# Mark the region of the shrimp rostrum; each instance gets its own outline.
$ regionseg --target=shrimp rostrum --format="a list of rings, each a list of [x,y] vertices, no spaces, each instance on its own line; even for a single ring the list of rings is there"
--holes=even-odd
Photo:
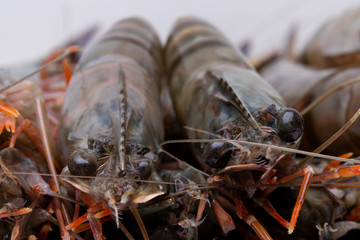
[[[105,200],[114,216],[118,219],[117,215],[128,207],[143,203],[165,193],[165,186],[156,182],[161,180],[155,169],[158,159],[159,144],[163,138],[163,124],[159,98],[161,71],[161,47],[159,39],[150,25],[139,18],[131,18],[116,23],[83,57],[80,61],[68,87],[62,111],[62,118],[59,136],[62,148],[66,158],[67,167],[62,172],[79,176],[75,178],[63,178],[68,182],[83,192],[99,199]],[[80,176],[94,176],[86,181]]]
[[[276,90],[261,78],[247,61],[242,53],[238,52],[218,30],[204,21],[190,17],[184,17],[177,21],[168,40],[165,53],[166,64],[169,76],[169,84],[176,112],[183,125],[190,127],[187,131],[189,138],[205,139],[208,133],[216,133],[221,140],[216,140],[197,146],[197,151],[202,153],[202,162],[200,162],[204,169],[209,169],[219,177],[229,176],[241,185],[256,185],[256,181],[267,179],[267,175],[278,161],[285,153],[277,148],[246,144],[246,142],[264,143],[273,146],[280,146],[290,148],[297,147],[303,131],[303,120],[300,114],[294,109],[286,108],[284,102]],[[243,218],[260,235],[269,236],[265,229],[258,227],[258,223],[240,202],[253,197],[256,187],[246,187],[247,191],[232,191],[232,198],[239,210],[237,214]],[[297,201],[293,215],[290,223],[285,224],[291,234],[293,230],[303,201]],[[307,180],[311,179],[312,171],[311,167],[301,170]],[[245,144],[235,146],[225,140],[238,140]],[[261,178],[258,173],[264,172]]]

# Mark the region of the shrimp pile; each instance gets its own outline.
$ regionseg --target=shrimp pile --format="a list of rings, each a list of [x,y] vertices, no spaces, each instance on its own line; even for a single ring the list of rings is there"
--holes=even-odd
[[[350,230],[359,229],[359,193],[356,189],[360,171],[359,148],[359,107],[357,49],[347,53],[333,41],[328,44],[325,39],[352,38],[358,10],[353,11],[323,27],[297,59],[286,59],[280,54],[254,67],[242,52],[238,51],[222,33],[210,23],[195,17],[182,17],[175,22],[165,45],[161,44],[154,28],[145,20],[135,17],[124,19],[117,22],[83,53],[81,49],[95,33],[94,28],[58,48],[45,58],[32,66],[33,72],[17,80],[11,72],[1,71],[0,128],[0,239],[7,239],[231,239],[336,239],[353,234]],[[332,38],[333,31],[341,25],[353,30]],[[313,101],[318,106],[306,108]]]

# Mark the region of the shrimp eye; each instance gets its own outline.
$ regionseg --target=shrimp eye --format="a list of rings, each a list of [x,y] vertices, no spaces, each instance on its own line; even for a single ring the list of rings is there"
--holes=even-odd
[[[137,169],[140,177],[142,179],[148,179],[150,176],[152,172],[152,170],[150,165],[147,161],[143,161],[141,162],[137,165]]]
[[[283,141],[288,142],[293,142],[300,138],[303,132],[304,128],[304,121],[300,113],[294,109],[288,108],[284,108],[279,111],[279,116],[277,128],[278,135]]]
[[[88,176],[92,175],[96,172],[97,168],[96,163],[96,154],[92,151],[88,149],[76,149],[76,150],[72,152],[68,161],[68,166],[69,170],[72,175],[84,176]]]
[[[231,144],[223,142],[214,142],[212,143],[207,145],[203,155],[203,158],[206,164],[213,168],[222,168],[226,166],[229,161],[231,157]]]

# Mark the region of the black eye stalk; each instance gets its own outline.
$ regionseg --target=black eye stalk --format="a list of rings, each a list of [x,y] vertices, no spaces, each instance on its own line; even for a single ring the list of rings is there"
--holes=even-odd
[[[278,135],[283,141],[288,142],[294,142],[300,138],[303,132],[304,128],[304,121],[301,115],[297,110],[290,108],[284,108],[279,111],[279,114],[277,128]]]

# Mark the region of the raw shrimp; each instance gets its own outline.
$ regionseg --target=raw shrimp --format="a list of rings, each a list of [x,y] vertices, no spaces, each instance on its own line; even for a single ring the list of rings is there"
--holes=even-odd
[[[158,159],[159,145],[163,138],[163,120],[159,96],[160,88],[160,81],[163,73],[160,41],[149,24],[138,18],[130,18],[117,23],[90,49],[82,57],[67,89],[65,100],[62,110],[62,116],[59,134],[61,146],[65,155],[67,166],[64,170],[64,174],[78,175],[78,178],[70,178],[66,180],[82,191],[92,196],[106,201],[115,217],[118,224],[118,212],[124,211],[127,207],[146,202],[166,192],[165,186],[155,182],[162,181],[156,170]],[[94,176],[94,179],[84,180],[80,176]]]

